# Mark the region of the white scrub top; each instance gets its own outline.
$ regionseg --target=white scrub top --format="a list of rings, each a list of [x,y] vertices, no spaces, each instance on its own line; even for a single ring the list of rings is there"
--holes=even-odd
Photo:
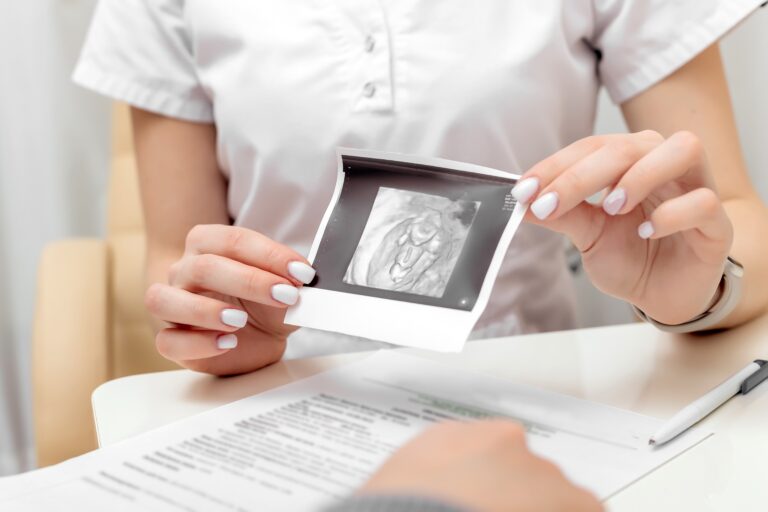
[[[592,134],[598,90],[604,84],[615,103],[621,103],[658,82],[705,49],[761,4],[760,0],[101,0],[74,76],[77,83],[145,110],[189,121],[217,124],[219,167],[229,180],[228,208],[235,223],[263,233],[306,254],[334,188],[337,145],[448,158],[519,173],[569,143]],[[475,337],[572,328],[575,323],[573,291],[563,255],[563,242],[559,235],[525,224],[514,238],[485,313],[478,324]],[[300,330],[289,339],[288,357],[371,347],[373,342],[352,341],[345,337]]]

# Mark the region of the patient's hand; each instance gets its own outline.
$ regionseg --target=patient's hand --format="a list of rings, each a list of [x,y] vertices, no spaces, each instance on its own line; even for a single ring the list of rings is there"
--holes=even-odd
[[[478,512],[527,512],[550,511],[595,512],[603,510],[601,504],[590,494],[567,481],[556,466],[532,454],[526,447],[522,426],[506,421],[484,421],[473,423],[444,423],[434,427],[404,446],[379,470],[361,490],[360,494],[414,495],[434,498]]]
[[[286,308],[298,299],[298,287],[313,280],[314,272],[305,258],[286,246],[279,244],[256,232],[244,228],[220,225],[201,225],[192,229],[188,236],[183,257],[171,266],[168,284],[153,284],[146,293],[146,306],[153,315],[169,325],[157,334],[156,343],[158,351],[165,357],[187,368],[219,375],[242,373],[255,370],[279,360],[284,352],[287,336],[296,329],[283,323]]]

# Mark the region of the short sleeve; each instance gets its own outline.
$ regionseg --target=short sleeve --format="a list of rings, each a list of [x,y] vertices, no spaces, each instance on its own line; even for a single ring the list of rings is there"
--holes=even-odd
[[[213,122],[212,104],[198,78],[194,62],[191,39],[184,22],[184,0],[99,0],[73,79],[78,84],[107,96],[155,113],[196,122]]]
[[[766,0],[592,0],[595,20],[593,38],[590,42],[600,54],[599,71],[602,82],[615,103],[622,103],[667,77],[717,41],[762,4]]]

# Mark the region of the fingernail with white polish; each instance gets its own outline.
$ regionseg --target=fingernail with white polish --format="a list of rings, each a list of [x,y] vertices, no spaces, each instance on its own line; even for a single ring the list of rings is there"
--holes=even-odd
[[[606,213],[612,216],[618,214],[626,202],[627,196],[626,191],[622,188],[617,188],[608,195],[603,202],[603,208]]]
[[[233,334],[226,334],[218,337],[217,340],[217,347],[221,350],[230,350],[236,348],[238,343],[237,337]]]
[[[641,224],[638,228],[638,234],[641,238],[645,239],[649,239],[650,237],[654,235],[655,231],[654,227],[650,221],[646,221]]]
[[[302,262],[297,261],[293,261],[288,264],[288,271],[290,275],[299,281],[305,284],[311,283],[315,276],[316,272],[312,267]]]
[[[532,198],[539,188],[540,182],[538,178],[526,178],[515,185],[512,190],[512,196],[519,202],[525,204]]]
[[[248,316],[246,312],[240,310],[234,309],[225,309],[221,311],[220,317],[221,321],[226,325],[237,328],[242,328],[247,324]]]
[[[531,210],[536,217],[541,220],[544,220],[551,215],[557,207],[558,203],[558,195],[554,192],[550,192],[545,194],[532,203]]]
[[[289,305],[294,305],[298,299],[298,289],[293,286],[285,284],[276,284],[271,289],[272,298],[277,301]]]

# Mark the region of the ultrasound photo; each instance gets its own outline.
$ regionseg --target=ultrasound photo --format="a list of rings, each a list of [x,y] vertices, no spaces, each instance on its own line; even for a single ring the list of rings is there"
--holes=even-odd
[[[511,173],[472,164],[422,156],[396,154],[340,147],[335,188],[317,231],[308,258],[316,270],[315,280],[300,289],[299,301],[286,312],[285,323],[407,346],[449,352],[460,351],[489,300],[493,285],[513,236],[525,214],[525,207],[515,201],[511,191],[519,177]]]
[[[342,281],[348,284],[413,294],[430,297],[442,297],[463,247],[481,202],[456,199],[380,186],[360,240]]]

